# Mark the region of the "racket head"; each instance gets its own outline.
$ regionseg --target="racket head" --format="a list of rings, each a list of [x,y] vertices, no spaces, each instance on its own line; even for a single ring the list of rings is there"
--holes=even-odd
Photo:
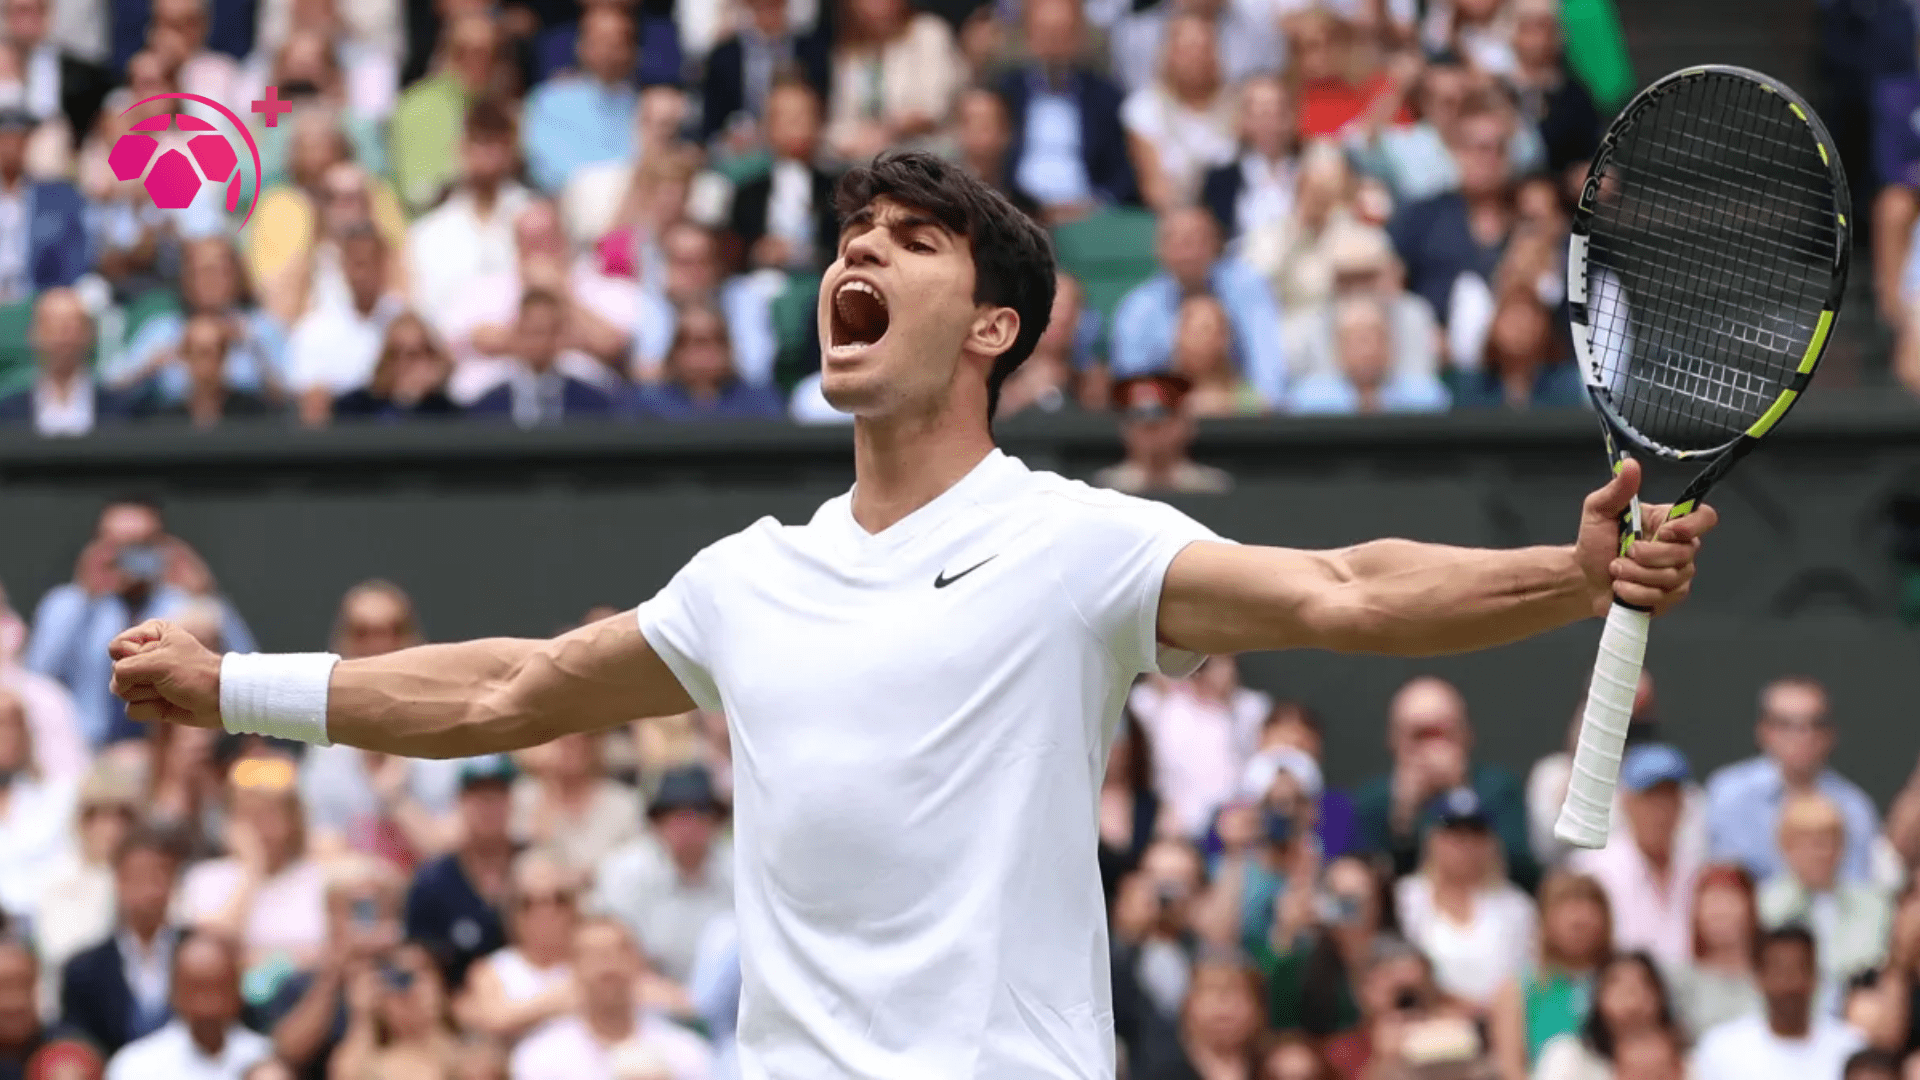
[[[1568,298],[1576,351],[1589,395],[1610,432],[1649,454],[1675,461],[1718,458],[1728,465],[1775,426],[1801,395],[1825,352],[1847,279],[1851,237],[1851,209],[1846,178],[1831,136],[1813,109],[1790,87],[1762,73],[1726,64],[1675,71],[1641,91],[1612,123],[1596,151],[1573,216],[1568,258]]]

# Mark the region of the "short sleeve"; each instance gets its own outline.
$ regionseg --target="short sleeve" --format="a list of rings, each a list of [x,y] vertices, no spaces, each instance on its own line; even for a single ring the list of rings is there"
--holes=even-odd
[[[684,566],[658,594],[638,607],[637,616],[640,631],[702,711],[722,712],[721,698],[712,673],[712,561],[709,549]]]
[[[1077,504],[1053,551],[1058,577],[1082,619],[1106,645],[1120,667],[1132,674],[1154,671],[1177,677],[1189,675],[1205,657],[1159,643],[1158,610],[1165,574],[1174,557],[1193,541],[1222,539],[1210,529],[1170,505],[1089,488],[1083,492],[1062,496]]]

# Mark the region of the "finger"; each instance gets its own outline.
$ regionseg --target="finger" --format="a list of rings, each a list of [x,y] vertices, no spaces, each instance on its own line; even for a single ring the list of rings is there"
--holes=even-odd
[[[152,723],[166,721],[168,707],[165,702],[155,700],[128,704],[127,716],[132,720],[143,723]]]
[[[158,620],[148,620],[124,631],[115,637],[109,645],[109,653],[115,660],[158,645],[162,639],[164,623]]]
[[[1660,589],[1676,588],[1692,579],[1694,572],[1691,564],[1680,567],[1649,567],[1627,560],[1617,560],[1613,569],[1612,577],[1616,586],[1624,582]]]
[[[1625,512],[1640,487],[1641,471],[1637,461],[1627,459],[1606,485],[1589,495],[1585,501],[1585,510],[1588,515],[1610,520],[1618,517]]]
[[[1659,588],[1636,582],[1616,580],[1614,584],[1614,593],[1617,599],[1635,607],[1656,612],[1663,612],[1685,596],[1691,583],[1683,584],[1674,589]]]
[[[1626,559],[1644,566],[1668,567],[1686,565],[1696,560],[1699,541],[1676,543],[1643,540],[1633,542],[1626,555]]]
[[[1656,537],[1661,540],[1675,541],[1697,540],[1718,525],[1718,513],[1713,507],[1703,505],[1691,512],[1669,521],[1665,521],[1657,530]]]

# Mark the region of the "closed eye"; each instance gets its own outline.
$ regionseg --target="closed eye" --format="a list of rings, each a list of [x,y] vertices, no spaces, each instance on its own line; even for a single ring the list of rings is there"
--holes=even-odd
[[[906,246],[908,251],[917,253],[930,254],[934,253],[934,248],[929,244],[923,241],[915,240],[909,242]]]

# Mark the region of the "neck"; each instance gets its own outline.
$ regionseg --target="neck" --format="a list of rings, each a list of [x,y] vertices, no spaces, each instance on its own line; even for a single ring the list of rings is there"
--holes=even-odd
[[[968,394],[949,400],[944,412],[877,419],[857,418],[855,426],[855,485],[852,510],[854,519],[868,532],[881,532],[939,496],[968,474],[994,448],[989,429],[975,417],[962,418],[956,414],[959,408],[981,408],[985,405]]]
[[[196,386],[192,389],[188,402],[188,412],[196,418],[218,417],[223,410],[226,397],[226,390],[223,384],[214,383]]]
[[[669,857],[680,877],[690,879],[700,878],[704,873],[707,859],[705,852],[683,853],[668,848]]]
[[[511,842],[506,836],[492,836],[470,837],[461,850],[461,859],[471,865],[481,865],[494,866],[510,862],[513,854]]]
[[[1670,846],[1650,848],[1642,847],[1641,852],[1650,868],[1664,876],[1672,864],[1672,851]]]
[[[1183,87],[1169,85],[1168,89],[1171,96],[1181,104],[1196,109],[1204,109],[1211,105],[1217,96],[1217,87],[1209,85],[1199,85]]]
[[[1768,1024],[1774,1034],[1783,1038],[1797,1039],[1806,1037],[1810,1030],[1810,1010],[1801,1009],[1794,1011],[1769,1011]]]
[[[1175,282],[1182,294],[1183,298],[1203,295],[1210,291],[1210,274],[1203,273],[1196,279],[1174,278]]]
[[[227,1033],[225,1027],[208,1024],[190,1024],[188,1030],[192,1041],[202,1052],[211,1057],[219,1055],[224,1049]]]
[[[483,216],[490,216],[497,201],[500,185],[492,178],[473,180],[469,185],[469,193],[478,212]]]
[[[155,922],[150,925],[144,925],[129,920],[125,926],[128,933],[144,948],[151,948],[161,928],[161,922]]]
[[[1524,406],[1530,403],[1536,376],[1536,366],[1530,363],[1526,364],[1510,363],[1501,372],[1500,381],[1504,397],[1508,404],[1516,406]]]
[[[1355,387],[1357,392],[1361,411],[1370,413],[1380,411],[1380,385],[1363,385],[1356,383]]]
[[[682,378],[678,382],[692,400],[702,403],[709,404],[719,400],[726,384],[723,380],[702,377],[698,378]]]
[[[58,397],[64,400],[69,398],[82,388],[81,370],[77,365],[66,369],[50,368],[43,372],[42,379],[44,384],[56,392]]]
[[[378,292],[363,297],[356,294],[352,299],[357,312],[363,315],[368,315],[372,313],[379,303],[381,296]]]
[[[590,796],[593,790],[595,777],[587,774],[549,774],[548,781],[550,795],[562,801],[571,802],[581,801]]]
[[[1820,774],[1820,770],[1790,773],[1782,768],[1781,773],[1784,786],[1791,793],[1802,793],[1810,791],[1816,787]]]
[[[1461,881],[1456,881],[1441,877],[1435,877],[1432,886],[1435,906],[1453,915],[1463,917],[1470,915],[1474,896],[1477,889],[1476,885]]]
[[[631,1001],[589,1003],[583,1011],[584,1021],[592,1033],[605,1042],[616,1043],[624,1040],[632,1033],[634,1026],[634,1009]]]
[[[1750,969],[1750,952],[1747,946],[1738,942],[1725,942],[1705,946],[1699,959],[1699,965],[1724,971],[1745,972]]]

